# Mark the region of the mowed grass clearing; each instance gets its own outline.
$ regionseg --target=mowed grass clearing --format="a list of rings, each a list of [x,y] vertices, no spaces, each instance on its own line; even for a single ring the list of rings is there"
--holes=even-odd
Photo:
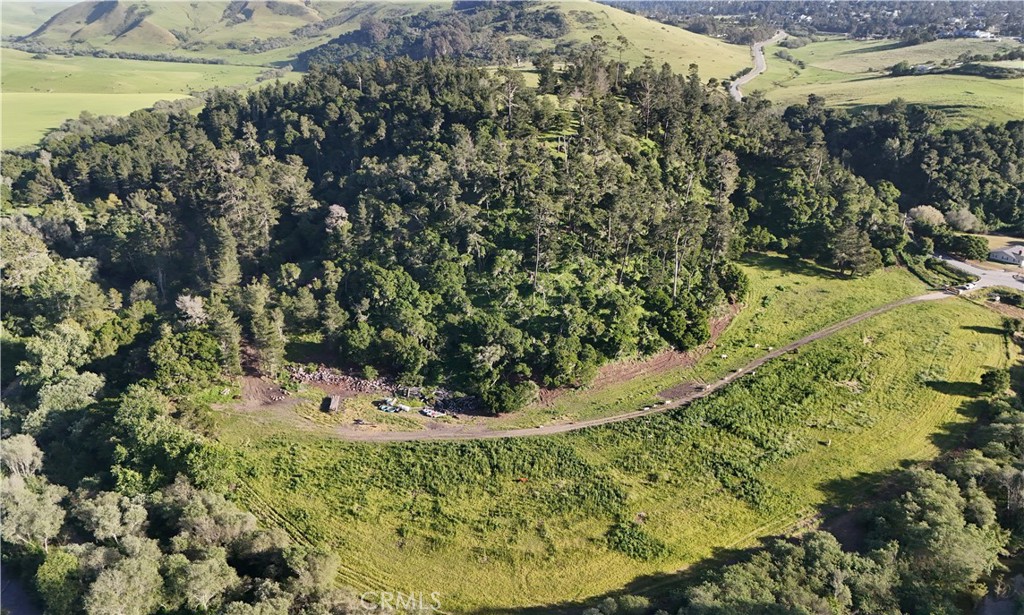
[[[159,100],[171,100],[187,97],[193,92],[217,87],[254,83],[257,76],[266,69],[261,67],[159,62],[81,57],[48,56],[44,59],[34,59],[31,54],[7,48],[0,50],[0,88],[2,92],[2,146],[7,149],[35,143],[49,130],[85,111],[98,115],[123,115],[140,108],[148,107]]]
[[[238,499],[268,523],[280,525],[306,540],[331,546],[343,560],[339,582],[353,587],[442,593],[445,611],[464,612],[573,601],[615,590],[639,577],[671,572],[710,556],[717,548],[750,545],[759,536],[782,531],[832,499],[843,500],[851,487],[835,482],[894,468],[904,461],[930,458],[937,452],[936,435],[967,418],[957,413],[985,369],[1007,365],[1014,356],[1006,344],[997,314],[959,299],[909,305],[864,322],[767,365],[713,397],[669,413],[553,437],[460,442],[432,442],[383,445],[348,443],[222,414],[219,434],[239,480]],[[606,534],[615,523],[643,517],[636,540],[654,548],[650,558],[631,557],[611,547]]]
[[[1020,45],[1012,42],[989,42],[972,39],[948,39],[907,47],[899,47],[891,41],[859,41],[847,39],[836,39],[811,43],[801,48],[786,51],[806,65],[804,69],[773,54],[783,48],[776,44],[766,48],[767,70],[747,86],[748,91],[762,90],[771,101],[785,105],[805,103],[810,94],[822,95],[830,105],[848,108],[884,104],[898,97],[913,103],[926,104],[943,113],[955,126],[976,122],[1003,122],[1024,117],[1024,79],[988,79],[974,76],[937,74],[900,77],[886,77],[883,70],[903,60],[913,64],[938,63],[945,59],[953,60],[963,53],[991,55]]]

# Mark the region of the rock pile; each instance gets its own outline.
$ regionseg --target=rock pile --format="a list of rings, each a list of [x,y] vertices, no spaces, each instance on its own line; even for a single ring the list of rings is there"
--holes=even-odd
[[[308,371],[302,367],[290,367],[289,370],[292,381],[315,384],[327,384],[340,387],[346,390],[358,393],[368,393],[387,392],[394,388],[394,383],[380,378],[370,380],[345,374],[335,369],[320,366],[313,371]]]

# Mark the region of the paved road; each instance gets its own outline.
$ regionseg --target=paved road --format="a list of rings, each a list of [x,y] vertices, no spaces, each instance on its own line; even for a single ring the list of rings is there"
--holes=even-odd
[[[452,427],[439,425],[436,429],[421,431],[398,431],[388,432],[366,431],[353,431],[347,427],[335,431],[333,435],[343,440],[374,442],[402,442],[407,441],[492,439],[549,435],[569,432],[591,427],[619,422],[668,411],[705,397],[750,373],[769,361],[869,318],[908,304],[947,298],[952,295],[944,292],[931,292],[925,294],[907,298],[878,307],[829,326],[785,346],[774,350],[748,363],[741,368],[704,387],[658,405],[621,414],[582,421],[549,425],[533,428],[488,431],[485,426]]]
[[[773,37],[767,40],[756,43],[751,46],[751,52],[754,62],[754,66],[752,70],[731,83],[729,89],[730,93],[736,101],[742,101],[742,94],[739,88],[748,83],[755,78],[765,72],[766,68],[766,61],[764,53],[764,46],[774,43],[788,35],[783,31],[779,29]]]
[[[987,269],[944,255],[935,255],[952,267],[978,277],[979,281],[975,282],[977,288],[984,288],[998,286],[1006,287],[1017,290],[1024,290],[1024,283],[1017,276],[1024,278],[1024,269],[1020,272],[1012,272],[1000,269]]]
[[[28,594],[19,578],[12,574],[8,575],[7,571],[0,562],[0,605],[4,612],[9,612],[13,615],[40,615],[41,611]]]

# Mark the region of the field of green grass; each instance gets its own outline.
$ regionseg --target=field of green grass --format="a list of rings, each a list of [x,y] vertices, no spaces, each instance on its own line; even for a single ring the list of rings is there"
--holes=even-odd
[[[48,130],[86,110],[97,115],[123,115],[137,109],[147,107],[159,100],[172,100],[189,96],[191,92],[217,87],[252,83],[265,68],[244,66],[196,64],[74,57],[49,56],[45,59],[34,59],[31,54],[5,48],[0,51],[1,68],[0,79],[2,110],[2,147],[12,148],[36,143]]]
[[[622,59],[633,65],[639,65],[649,56],[653,61],[656,68],[667,62],[677,73],[687,73],[690,63],[696,63],[704,80],[713,77],[722,80],[751,65],[750,52],[746,46],[735,45],[713,38],[693,33],[681,28],[660,23],[619,9],[594,2],[584,2],[573,0],[556,5],[571,18],[572,32],[565,38],[579,42],[589,42],[594,35],[599,35],[609,44],[614,45],[619,35],[625,36],[633,45],[622,54]]]
[[[827,502],[844,503],[855,494],[850,479],[935,455],[943,432],[968,419],[957,411],[977,389],[978,375],[987,368],[1007,365],[1011,357],[997,314],[959,299],[909,305],[866,321],[769,364],[712,397],[669,413],[553,437],[380,445],[349,443],[227,413],[218,416],[220,440],[233,460],[240,501],[270,524],[280,525],[303,540],[330,545],[343,559],[339,582],[355,587],[442,593],[445,611],[462,612],[578,600],[618,589],[639,577],[669,573],[712,555],[719,548],[749,545],[761,536],[786,530]],[[810,303],[797,312],[775,311],[770,323],[755,310],[737,325],[734,340],[764,339],[791,325],[774,321],[822,318]],[[783,305],[789,295],[780,288],[764,306]],[[839,318],[839,301],[827,309]]]
[[[749,84],[746,91],[762,90],[770,100],[783,104],[804,103],[811,94],[823,96],[828,104],[846,108],[883,104],[898,97],[910,102],[927,104],[946,115],[953,123],[961,125],[972,121],[1001,122],[1022,117],[1024,113],[1024,79],[996,79],[959,75],[923,75],[889,78],[883,71],[904,59],[911,64],[938,63],[944,60],[954,60],[963,53],[991,55],[1020,45],[1010,42],[989,42],[971,39],[940,40],[909,47],[899,47],[891,41],[858,41],[846,39],[835,39],[811,43],[801,48],[786,51],[806,65],[805,69],[773,55],[783,47],[773,45],[766,48],[767,71]]]

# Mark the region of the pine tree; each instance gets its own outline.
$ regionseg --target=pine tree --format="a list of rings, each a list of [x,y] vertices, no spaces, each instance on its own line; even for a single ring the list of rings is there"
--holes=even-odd
[[[222,301],[219,295],[213,294],[210,299],[207,309],[208,322],[211,331],[218,341],[220,346],[223,368],[226,375],[233,376],[241,374],[241,327],[230,308]]]
[[[867,233],[852,225],[848,225],[839,232],[835,238],[833,248],[833,262],[840,272],[849,271],[851,275],[863,275],[871,272],[881,267],[881,255],[871,244]]]
[[[280,309],[263,310],[253,317],[253,329],[254,343],[259,355],[259,368],[263,374],[275,377],[283,365],[286,340],[284,333],[284,318]]]
[[[219,218],[214,225],[214,231],[216,238],[216,248],[213,265],[213,279],[210,286],[214,291],[226,296],[232,296],[236,293],[241,281],[241,270],[238,257],[237,242],[225,218]]]

